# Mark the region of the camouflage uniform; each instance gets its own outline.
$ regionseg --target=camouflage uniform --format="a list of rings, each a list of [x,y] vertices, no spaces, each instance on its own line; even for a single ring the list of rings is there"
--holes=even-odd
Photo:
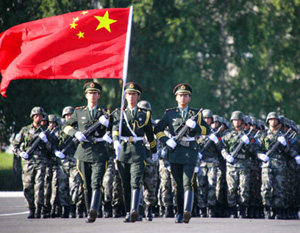
[[[26,206],[28,207],[30,212],[28,218],[41,217],[41,209],[43,205],[44,201],[44,188],[45,166],[46,152],[52,150],[51,144],[49,142],[45,143],[42,140],[34,150],[27,159],[23,159],[23,172],[22,174],[23,188]],[[16,153],[20,156],[29,149],[32,144],[46,128],[42,127],[35,128],[34,124],[30,124],[29,126],[23,127],[19,133],[16,137],[14,148]],[[44,110],[39,107],[34,107],[31,112],[31,118],[33,118],[35,113],[40,115],[44,114]],[[35,209],[36,211],[36,217],[35,214]]]
[[[227,195],[228,204],[230,211],[230,216],[237,218],[237,212],[236,207],[238,203],[240,207],[240,217],[245,219],[246,215],[246,209],[249,203],[250,187],[250,169],[251,143],[249,143],[249,137],[248,139],[248,143],[243,142],[243,145],[235,157],[232,156],[232,154],[237,146],[241,143],[243,137],[246,136],[244,130],[239,131],[232,129],[229,133],[222,138],[224,146],[222,150],[222,155],[226,160],[226,176],[228,192]],[[244,119],[243,114],[239,111],[232,112],[231,121],[237,119],[241,119],[243,123]],[[228,159],[231,155],[232,160]]]

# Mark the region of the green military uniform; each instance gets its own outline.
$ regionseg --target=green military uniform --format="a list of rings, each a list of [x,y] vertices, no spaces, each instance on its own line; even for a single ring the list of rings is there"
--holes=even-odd
[[[201,112],[195,120],[196,122],[194,129],[189,128],[185,135],[178,142],[174,150],[169,153],[168,161],[171,163],[171,171],[177,185],[177,211],[178,213],[176,222],[183,222],[183,200],[185,197],[185,214],[190,215],[193,202],[192,182],[194,174],[194,169],[198,159],[198,146],[195,137],[199,134],[205,135],[210,133],[210,128],[203,119]],[[164,130],[168,127],[169,131],[172,136],[176,135],[180,129],[185,123],[188,118],[197,114],[198,110],[190,108],[187,108],[186,116],[182,116],[182,112],[180,108],[174,108],[170,109],[167,109],[155,128],[155,134],[160,141],[165,144],[170,138],[165,135]],[[179,84],[173,90],[176,96],[177,93],[191,94],[192,90],[190,86],[186,84]],[[190,216],[187,216],[185,222],[189,221]]]
[[[78,146],[74,156],[78,160],[77,167],[82,177],[84,184],[84,192],[86,207],[92,213],[92,217],[89,215],[87,222],[94,222],[97,214],[98,207],[100,202],[100,188],[102,184],[103,177],[106,169],[109,156],[106,146],[106,142],[103,138],[106,132],[106,127],[101,124],[93,133],[88,136],[92,137],[97,143],[92,143],[89,141],[83,140]],[[82,132],[86,129],[87,125],[98,120],[101,116],[106,115],[106,113],[103,108],[97,107],[90,110],[87,105],[82,107],[77,107],[69,120],[64,123],[62,128],[65,133],[71,136],[75,136],[78,131]],[[99,83],[90,82],[84,85],[85,92],[100,92],[102,88]]]
[[[113,128],[113,136],[114,144],[121,139],[121,145],[119,154],[117,155],[118,167],[123,186],[126,213],[125,223],[130,221],[135,222],[138,216],[137,209],[139,201],[140,189],[144,171],[147,154],[145,145],[143,141],[144,134],[150,143],[151,152],[156,154],[156,143],[153,132],[151,120],[151,112],[145,109],[140,108],[136,106],[132,112],[127,106],[123,113],[122,128],[121,135],[119,135],[120,120],[121,110],[116,111],[114,115]],[[125,85],[125,92],[135,92],[139,94],[143,91],[137,83],[130,82]]]

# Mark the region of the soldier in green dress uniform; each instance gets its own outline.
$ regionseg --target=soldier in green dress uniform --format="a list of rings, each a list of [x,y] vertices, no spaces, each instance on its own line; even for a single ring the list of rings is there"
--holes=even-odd
[[[109,155],[106,148],[107,137],[106,130],[109,125],[109,119],[107,119],[105,110],[97,105],[102,88],[100,84],[95,82],[88,82],[83,87],[88,106],[78,107],[76,108],[70,119],[63,124],[63,131],[68,135],[76,137],[80,143],[78,146],[74,156],[78,161],[77,165],[79,173],[80,173],[83,179],[84,187],[84,194],[86,206],[88,212],[88,216],[85,222],[90,223],[96,221],[98,207],[100,202],[100,189],[105,171],[107,166],[107,162],[109,158]],[[92,137],[94,142],[90,142],[82,132],[85,130],[88,124],[98,120],[102,124],[89,136]]]
[[[121,128],[122,126],[121,134],[119,133],[121,110],[116,111],[114,115],[113,128],[113,132],[114,148],[116,152],[117,167],[123,184],[124,196],[126,215],[124,222],[134,222],[138,220],[138,206],[140,198],[140,189],[145,167],[145,161],[147,157],[147,153],[143,138],[145,134],[150,145],[150,149],[153,157],[157,156],[156,142],[154,136],[151,120],[151,111],[137,107],[137,103],[141,93],[142,93],[142,89],[140,85],[134,82],[130,82],[125,85],[125,98],[128,105],[124,111],[123,109],[123,118]]]
[[[171,165],[171,172],[176,182],[177,188],[177,216],[175,222],[180,223],[184,222],[188,223],[191,217],[191,213],[193,204],[193,182],[194,171],[198,158],[198,152],[196,138],[197,135],[201,134],[205,135],[210,133],[210,128],[204,120],[201,113],[200,113],[194,121],[189,117],[192,115],[197,115],[198,110],[187,107],[191,99],[192,89],[190,85],[184,84],[180,84],[175,87],[173,91],[176,97],[178,107],[170,109],[167,109],[161,119],[156,126],[154,131],[158,139],[172,149],[169,154],[169,161]],[[176,143],[174,139],[166,136],[164,131],[167,127],[172,136],[176,136],[183,125],[187,125],[189,128],[185,135]]]

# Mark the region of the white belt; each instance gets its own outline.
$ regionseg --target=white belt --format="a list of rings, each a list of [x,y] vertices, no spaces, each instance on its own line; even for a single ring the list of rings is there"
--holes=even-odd
[[[131,136],[129,137],[121,136],[121,140],[125,141],[126,142],[135,142],[143,140],[143,137],[135,137]]]
[[[100,138],[93,138],[96,142],[100,142],[105,141],[102,137]]]
[[[195,141],[195,138],[191,137],[182,137],[181,140],[185,142],[188,142]]]

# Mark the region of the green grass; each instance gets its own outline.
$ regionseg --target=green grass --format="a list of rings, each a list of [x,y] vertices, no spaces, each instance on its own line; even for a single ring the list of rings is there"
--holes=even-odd
[[[13,156],[12,154],[0,153],[0,190],[3,191],[9,191],[14,190],[13,188],[12,179],[13,161]]]

